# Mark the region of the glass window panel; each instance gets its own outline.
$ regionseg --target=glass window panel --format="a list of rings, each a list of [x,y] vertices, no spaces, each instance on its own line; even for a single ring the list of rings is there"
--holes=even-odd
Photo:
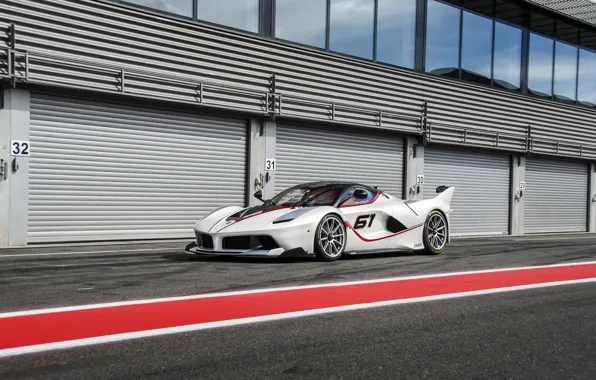
[[[334,51],[369,59],[372,59],[374,34],[374,0],[331,0],[331,5],[330,18],[331,22],[330,29],[330,49]]]
[[[511,26],[496,21],[495,26],[495,42],[494,65],[494,78],[493,85],[497,87],[513,90],[520,90],[521,61],[522,49],[522,30],[516,27]]]
[[[529,69],[528,74],[528,89],[532,94],[549,98],[552,94],[552,79],[554,44],[554,40],[531,33],[530,36]]]
[[[523,25],[524,11],[520,1],[518,0],[496,0],[496,4],[495,17],[499,20],[505,21],[511,23],[521,26]]]
[[[450,3],[457,6],[461,6],[462,2],[462,0],[441,0],[446,3]]]
[[[327,0],[277,0],[276,5],[275,36],[278,38],[321,48],[325,48],[326,40],[326,24]]]
[[[492,37],[493,21],[485,17],[464,11],[463,16],[462,57],[462,79],[479,83],[490,85],[492,53]]]
[[[580,39],[580,43],[582,47],[588,48],[592,50],[596,50],[596,31],[592,30],[590,30],[582,29]]]
[[[189,17],[193,17],[193,0],[125,0],[126,2],[148,7],[167,12],[185,16]]]
[[[493,17],[494,11],[494,0],[465,0],[461,3],[465,10],[470,10],[477,13],[491,17]]]
[[[537,12],[532,12],[531,17],[530,26],[532,31],[551,37],[555,37],[555,20],[548,15]]]
[[[557,39],[565,41],[570,43],[574,45],[579,45],[579,28],[572,24],[558,20],[557,22],[556,33]]]
[[[259,0],[230,0],[224,1],[202,0],[198,0],[198,19],[252,32],[257,33],[259,29]]]
[[[409,68],[414,68],[415,42],[416,16],[416,0],[379,0],[378,5],[377,38],[377,61],[388,63]]]
[[[560,42],[556,42],[555,53],[555,67],[554,90],[556,99],[568,102],[574,102],[576,97],[577,59],[578,48],[577,47]]]
[[[460,18],[460,9],[439,2],[434,0],[428,0],[427,25],[426,58],[426,71],[432,73],[454,77],[458,77],[459,61]]]
[[[578,100],[581,104],[592,107],[596,107],[596,52],[580,49],[579,71]]]

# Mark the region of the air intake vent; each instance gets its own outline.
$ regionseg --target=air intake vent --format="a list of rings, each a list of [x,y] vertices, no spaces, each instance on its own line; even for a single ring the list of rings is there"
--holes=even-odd
[[[196,233],[198,247],[203,248],[212,249],[214,248],[213,241],[212,237],[209,235]]]

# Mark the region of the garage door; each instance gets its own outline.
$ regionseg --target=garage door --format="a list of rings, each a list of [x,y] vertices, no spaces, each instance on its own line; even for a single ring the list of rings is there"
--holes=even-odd
[[[246,122],[242,120],[205,117],[200,115],[65,98],[33,95],[31,102],[31,117],[30,138],[33,149],[30,162],[29,213],[28,236],[30,242],[98,240],[108,240],[124,238],[192,237],[192,227],[196,219],[212,208],[226,204],[245,205]]]
[[[306,182],[324,180],[359,182],[371,186],[377,186],[381,189],[397,197],[401,197],[402,193],[403,173],[403,138],[397,135],[374,131],[366,131],[358,132],[304,127],[300,126],[278,125],[276,135],[276,158],[277,164],[275,184],[276,193],[295,185]]]
[[[588,167],[586,163],[532,157],[528,157],[526,161],[526,189],[524,193],[524,231],[529,233],[548,232],[557,232],[586,231],[587,223],[588,179]]]
[[[424,199],[436,196],[436,187],[443,185],[456,187],[452,203],[453,213],[451,217],[451,232],[454,236],[471,235],[486,235],[509,234],[509,194],[510,172],[510,158],[506,155],[429,146],[425,149],[424,166]]]

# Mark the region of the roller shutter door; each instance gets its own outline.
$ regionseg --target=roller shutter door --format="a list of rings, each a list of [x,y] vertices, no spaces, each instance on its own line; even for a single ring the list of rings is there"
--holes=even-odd
[[[453,236],[509,234],[509,194],[510,172],[510,157],[506,155],[430,146],[425,149],[424,166],[424,199],[436,197],[436,187],[443,185],[456,187],[452,204],[453,212],[451,216],[451,232]]]
[[[581,232],[586,231],[587,225],[588,179],[588,167],[586,163],[532,157],[528,157],[526,161],[526,188],[524,192],[524,231],[528,233],[551,232]]]
[[[277,164],[275,184],[276,193],[300,183],[323,180],[344,181],[352,181],[379,188],[397,197],[402,197],[404,138],[394,134],[370,130],[361,132],[325,129],[279,124],[276,130],[276,160]]]
[[[192,236],[192,227],[197,218],[212,208],[226,204],[245,205],[246,122],[240,119],[214,118],[191,113],[185,113],[67,98],[52,97],[32,94],[30,138],[32,147],[30,167],[28,242],[103,240],[142,238],[167,238]]]

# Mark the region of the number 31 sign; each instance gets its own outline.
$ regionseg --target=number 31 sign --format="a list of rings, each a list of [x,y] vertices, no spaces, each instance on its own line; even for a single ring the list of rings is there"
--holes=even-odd
[[[28,141],[15,140],[11,140],[11,156],[29,156],[30,154],[30,142]]]
[[[275,171],[276,169],[276,160],[274,159],[266,159],[265,166],[266,171]]]

